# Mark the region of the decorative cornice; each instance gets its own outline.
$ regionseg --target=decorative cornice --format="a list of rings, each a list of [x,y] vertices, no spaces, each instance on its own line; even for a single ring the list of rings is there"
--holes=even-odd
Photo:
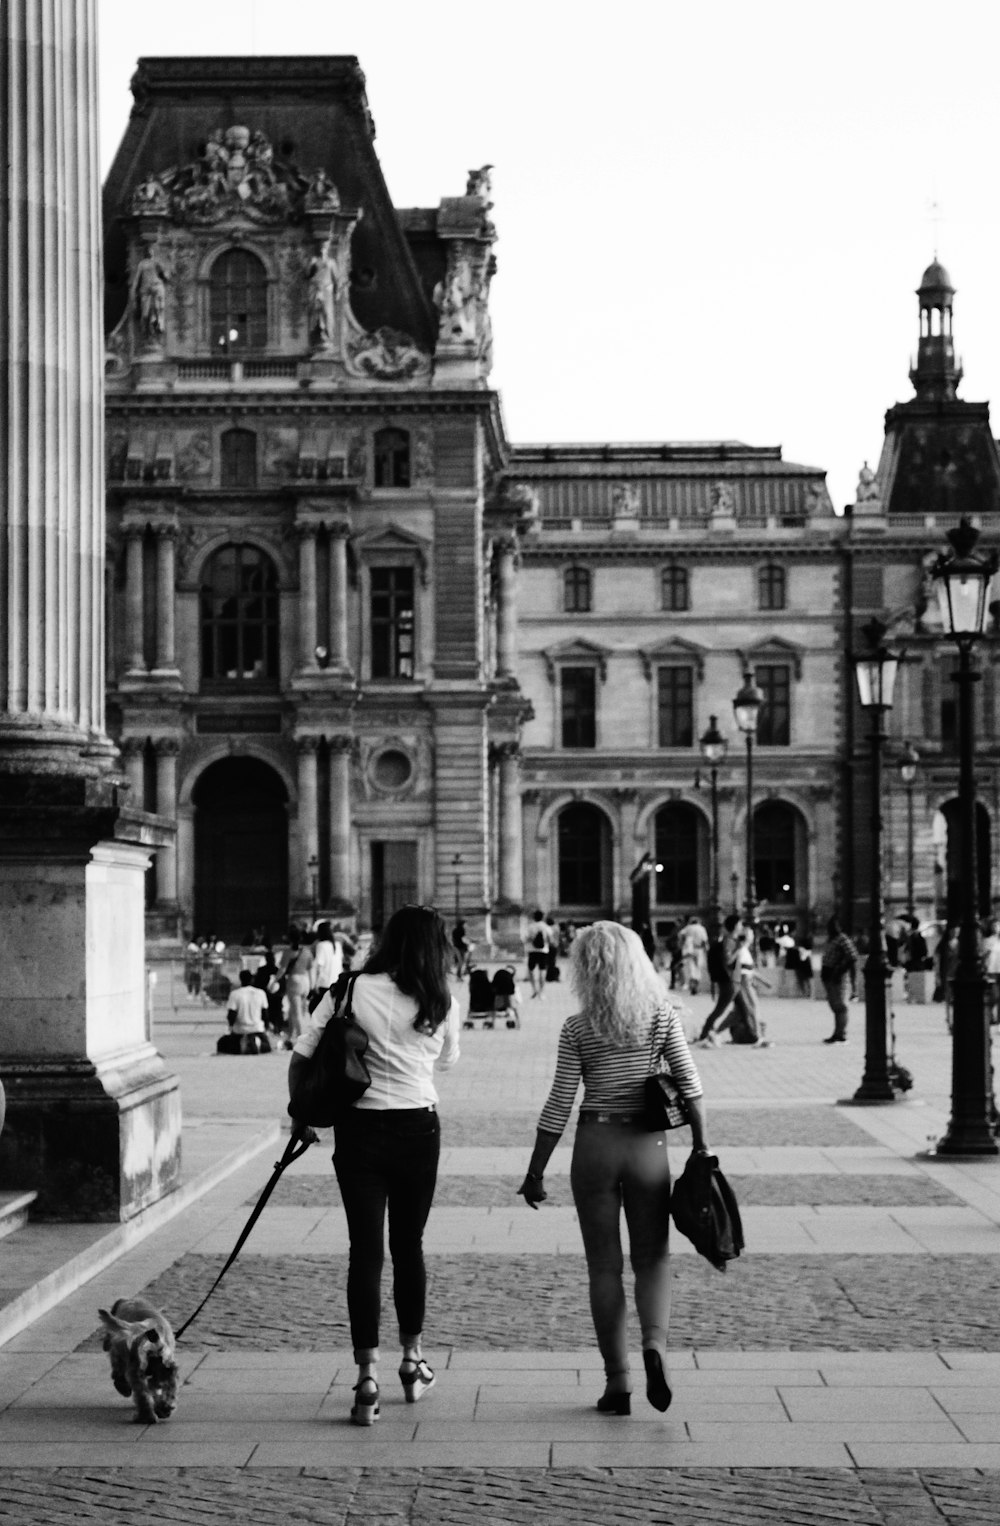
[[[704,679],[706,647],[678,636],[674,636],[648,647],[638,649],[646,679],[651,681],[654,668],[658,663],[672,659],[685,659],[694,666],[697,679],[700,681]]]
[[[606,681],[608,657],[612,654],[609,649],[583,639],[575,639],[542,650],[540,654],[544,659],[550,683],[555,684],[557,677],[557,671],[560,666],[574,664],[595,664],[602,682]]]

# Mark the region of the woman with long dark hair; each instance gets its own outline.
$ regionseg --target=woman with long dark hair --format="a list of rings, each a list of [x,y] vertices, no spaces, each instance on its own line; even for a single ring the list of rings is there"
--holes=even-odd
[[[581,1009],[567,1018],[560,1035],[556,1071],[549,1097],[540,1115],[534,1148],[520,1192],[532,1208],[545,1200],[544,1170],[567,1124],[581,1081],[584,1087],[571,1163],[571,1185],[587,1261],[592,1318],[605,1369],[606,1389],[597,1402],[599,1412],[619,1416],[631,1413],[631,1387],[621,1225],[622,1211],[627,1223],[648,1401],[664,1412],[673,1398],[666,1357],[671,1298],[668,1232],[671,1185],[665,1133],[649,1126],[644,1095],[645,1077],[665,1062],[687,1102],[694,1150],[707,1151],[707,1133],[701,1085],[680,1020],[635,931],[608,921],[597,921],[576,935],[570,955],[571,981]]]
[[[372,1084],[359,1101],[342,1113],[335,1126],[334,1165],[344,1205],[350,1241],[347,1299],[354,1354],[359,1369],[351,1420],[358,1425],[372,1425],[380,1414],[377,1370],[386,1212],[394,1277],[393,1289],[402,1353],[399,1375],[407,1402],[415,1402],[434,1384],[434,1374],[422,1356],[422,1339],[426,1297],[423,1233],[434,1196],[440,1147],[440,1131],[433,1071],[453,1065],[459,1057],[459,1007],[447,983],[453,955],[443,920],[431,906],[404,906],[392,914],[355,984],[351,1011],[369,1037],[366,1057]],[[336,1007],[331,993],[326,995],[295,1045],[289,1072],[289,1089],[294,1090],[297,1070],[316,1049],[322,1029]]]

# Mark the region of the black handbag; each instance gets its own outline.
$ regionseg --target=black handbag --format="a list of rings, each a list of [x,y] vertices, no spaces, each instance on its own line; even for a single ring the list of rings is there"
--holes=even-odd
[[[329,990],[336,1007],[326,1024],[315,1051],[301,1071],[288,1105],[288,1114],[299,1126],[328,1127],[334,1124],[345,1109],[359,1100],[370,1087],[371,1078],[365,1058],[369,1043],[368,1035],[352,1014],[353,989],[358,975],[350,975]]]
[[[650,1074],[645,1078],[644,1089],[645,1110],[648,1131],[665,1131],[687,1125],[690,1121],[686,1101],[669,1071],[652,1069],[654,1062],[653,1047],[655,1043],[655,1025],[650,1047]]]

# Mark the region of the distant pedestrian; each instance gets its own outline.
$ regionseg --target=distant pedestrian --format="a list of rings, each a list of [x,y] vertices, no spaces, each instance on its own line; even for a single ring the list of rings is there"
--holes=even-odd
[[[709,941],[707,931],[697,914],[691,913],[680,935],[680,947],[683,969],[683,980],[691,995],[699,993]]]
[[[694,1149],[708,1149],[701,1083],[691,1058],[679,1014],[669,1001],[635,931],[612,922],[598,920],[577,935],[571,956],[571,980],[581,1008],[567,1019],[560,1035],[555,1079],[539,1119],[535,1145],[520,1192],[532,1208],[545,1200],[544,1170],[566,1126],[581,1082],[585,1085],[574,1144],[570,1178],[587,1261],[591,1309],[607,1385],[596,1406],[603,1414],[629,1415],[631,1386],[620,1220],[624,1208],[641,1333],[648,1400],[659,1411],[668,1409],[672,1396],[667,1364],[670,1303],[669,1222],[670,1176],[665,1133],[648,1129],[643,1086],[653,1059],[664,1058],[689,1108]]]
[[[313,959],[310,943],[304,940],[301,931],[296,925],[289,929],[289,947],[282,966],[288,1004],[287,1035],[292,1045],[301,1033],[308,1016],[308,996],[311,984],[310,975]]]
[[[736,996],[736,939],[742,925],[737,914],[731,913],[726,916],[717,938],[710,943],[707,956],[707,967],[709,976],[715,988],[716,999],[712,1009],[706,1018],[697,1041],[699,1047],[707,1047],[717,1042],[715,1035],[716,1028],[729,1014]]]
[[[466,934],[466,922],[460,918],[455,924],[452,933],[452,942],[455,952],[456,979],[462,980],[469,971],[470,953],[470,947]]]
[[[854,943],[842,929],[838,917],[831,917],[827,925],[827,943],[823,951],[820,972],[828,1003],[834,1016],[834,1031],[824,1042],[828,1044],[846,1042],[848,1022],[848,1000],[856,988],[858,968],[858,951]]]
[[[227,1016],[230,1032],[219,1041],[217,1048],[220,1053],[253,1053],[268,1052],[270,1047],[267,1040],[265,1020],[268,1008],[266,992],[254,983],[254,977],[251,971],[242,969],[239,976],[240,984],[231,991],[227,1008]]]
[[[528,974],[532,989],[532,998],[543,997],[549,961],[549,952],[551,944],[550,931],[541,908],[533,912],[526,939]]]
[[[336,983],[343,971],[344,965],[342,949],[340,943],[335,939],[331,922],[325,919],[318,924],[313,952],[313,962],[311,972],[311,987],[314,992],[323,992]]]
[[[551,913],[545,920],[549,938],[549,945],[545,976],[546,983],[558,983],[560,979],[560,972],[558,962],[558,957],[560,949],[560,931]]]

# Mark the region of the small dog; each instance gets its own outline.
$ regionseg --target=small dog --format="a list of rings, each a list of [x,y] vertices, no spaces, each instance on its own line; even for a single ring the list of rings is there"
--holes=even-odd
[[[103,1349],[109,1352],[113,1385],[122,1396],[134,1398],[136,1423],[153,1424],[159,1419],[168,1419],[176,1407],[179,1374],[173,1332],[166,1317],[143,1299],[117,1299],[110,1312],[101,1308],[98,1312],[105,1329]]]

